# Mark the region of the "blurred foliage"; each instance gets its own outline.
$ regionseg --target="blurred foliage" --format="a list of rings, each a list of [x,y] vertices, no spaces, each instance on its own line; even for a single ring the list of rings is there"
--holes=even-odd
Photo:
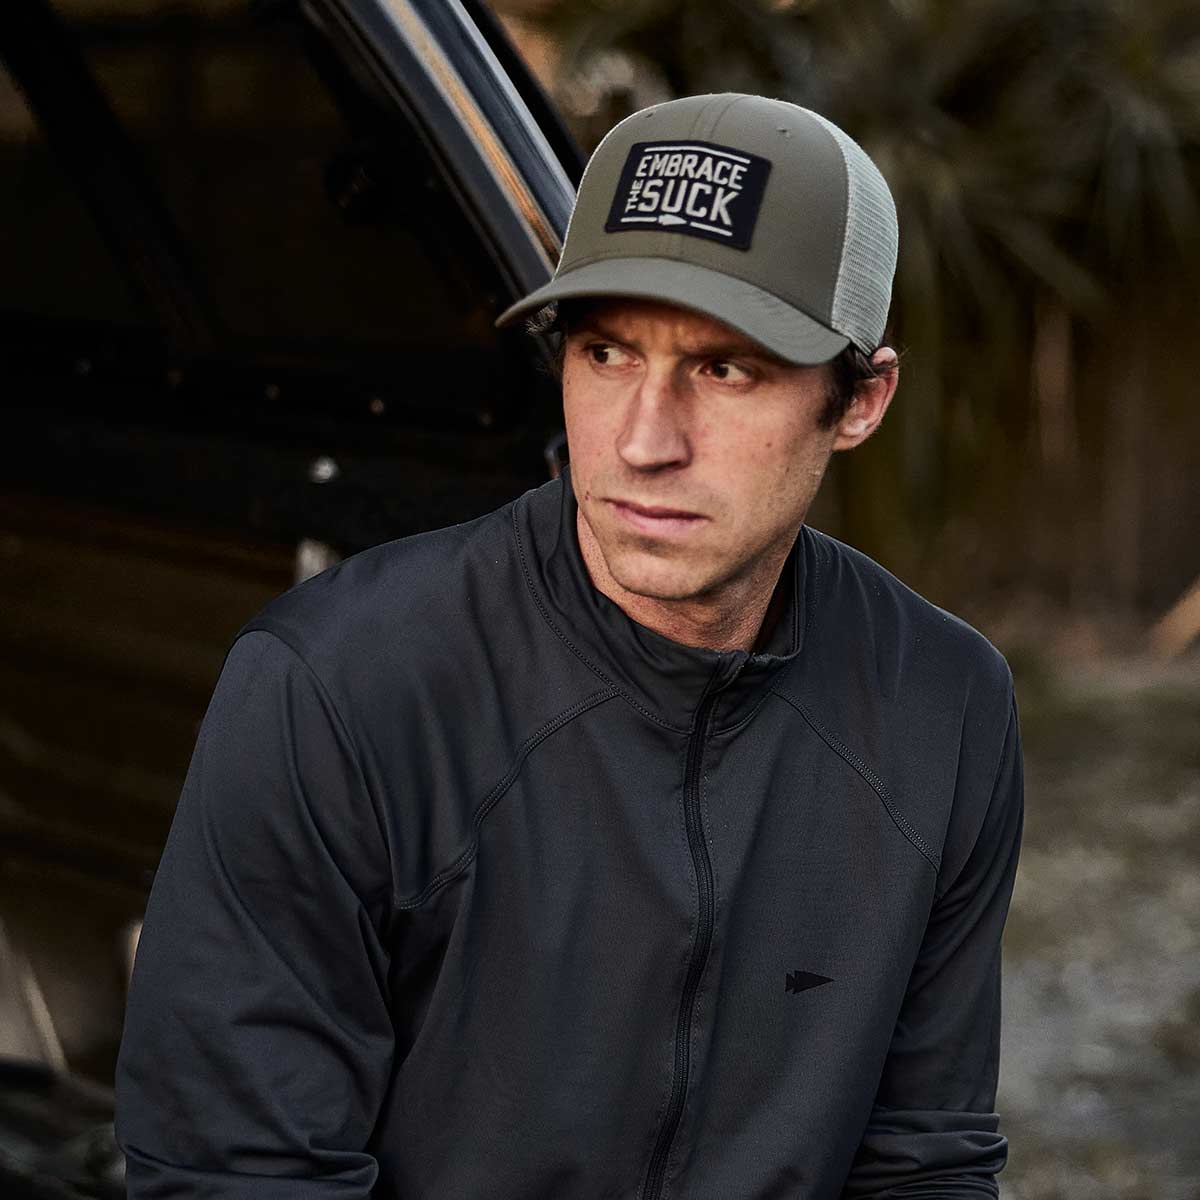
[[[873,443],[838,464],[821,521],[871,551],[941,600],[958,603],[1030,588],[1065,604],[1127,613],[1164,607],[1200,572],[1200,491],[1194,487],[1200,435],[1187,361],[1178,351],[1195,329],[1192,301],[1200,275],[1200,8],[1191,0],[668,0],[511,0],[508,11],[557,47],[551,87],[587,149],[627,112],[673,95],[732,90],[776,96],[815,108],[857,138],[888,178],[900,211],[901,253],[894,297],[892,339],[905,353],[901,401]]]

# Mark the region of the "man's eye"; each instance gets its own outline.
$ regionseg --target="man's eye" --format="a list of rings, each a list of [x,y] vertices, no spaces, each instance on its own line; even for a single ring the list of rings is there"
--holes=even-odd
[[[619,366],[626,365],[630,360],[628,353],[620,348],[611,344],[601,343],[592,343],[586,348],[586,352],[594,363],[605,366]]]
[[[753,379],[753,374],[749,369],[729,360],[713,360],[705,364],[704,371],[719,382],[736,384],[748,382]]]

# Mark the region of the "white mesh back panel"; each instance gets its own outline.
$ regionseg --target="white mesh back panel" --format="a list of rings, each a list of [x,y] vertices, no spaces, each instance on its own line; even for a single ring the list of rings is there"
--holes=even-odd
[[[880,344],[885,330],[898,248],[897,218],[893,199],[882,175],[860,147],[835,126],[815,112],[811,114],[833,136],[842,152],[848,176],[847,222],[844,246],[832,307],[832,326],[852,340],[862,351],[871,352]]]

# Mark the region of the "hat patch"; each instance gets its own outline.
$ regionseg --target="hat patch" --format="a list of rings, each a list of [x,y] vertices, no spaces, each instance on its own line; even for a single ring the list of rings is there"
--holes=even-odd
[[[624,232],[638,229],[681,233],[716,241],[745,251],[749,247],[771,164],[769,160],[731,147],[696,141],[635,143],[628,152],[605,227],[606,232]]]

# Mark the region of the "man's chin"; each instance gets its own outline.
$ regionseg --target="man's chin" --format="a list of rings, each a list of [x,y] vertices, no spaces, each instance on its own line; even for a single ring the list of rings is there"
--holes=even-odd
[[[712,587],[711,573],[699,571],[686,562],[642,552],[623,551],[612,554],[607,563],[612,578],[627,592],[649,599],[661,601],[682,601],[698,598]]]

